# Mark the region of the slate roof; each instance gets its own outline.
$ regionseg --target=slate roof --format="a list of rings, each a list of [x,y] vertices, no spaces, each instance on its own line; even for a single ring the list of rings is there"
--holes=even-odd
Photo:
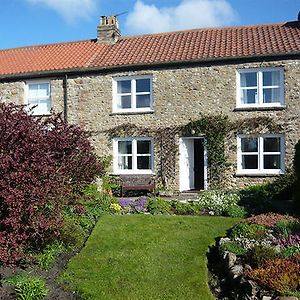
[[[170,63],[195,62],[241,58],[290,55],[295,54],[300,54],[300,22],[281,23],[264,25],[242,26],[214,28],[206,28],[128,37],[122,37],[114,45],[99,43],[95,40],[90,40],[50,44],[0,50],[0,77],[9,77],[14,75],[56,72],[64,71],[114,68],[119,67],[151,65]]]

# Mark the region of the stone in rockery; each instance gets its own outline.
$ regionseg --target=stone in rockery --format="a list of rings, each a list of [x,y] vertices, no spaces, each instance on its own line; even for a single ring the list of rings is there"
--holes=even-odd
[[[241,265],[233,265],[235,266],[231,267],[229,273],[232,277],[234,279],[243,274],[243,266]]]
[[[225,255],[224,260],[225,258],[225,263],[228,268],[229,269],[233,267],[237,259],[237,257],[234,253],[228,252],[226,252]]]

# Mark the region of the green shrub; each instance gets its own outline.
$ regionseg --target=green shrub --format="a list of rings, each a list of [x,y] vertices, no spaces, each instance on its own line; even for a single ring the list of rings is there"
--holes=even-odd
[[[48,270],[53,264],[59,255],[67,250],[63,243],[57,241],[53,243],[48,245],[39,253],[35,255],[35,257],[37,261],[39,267],[44,270]]]
[[[103,192],[110,196],[115,195],[115,196],[119,196],[121,191],[121,188],[119,180],[117,177],[109,175],[104,175],[102,178],[102,188]]]
[[[281,253],[281,255],[283,258],[287,258],[298,255],[299,253],[300,255],[300,245],[290,245],[292,246],[288,246],[288,247],[283,249]]]
[[[289,172],[285,174],[278,177],[277,178],[277,179],[267,185],[270,197],[273,200],[281,200],[279,201],[286,200],[291,200],[292,198],[293,191],[296,178],[295,173],[293,172]]]
[[[152,214],[164,214],[169,213],[171,212],[172,204],[170,201],[163,200],[159,198],[154,198],[149,200],[147,210]]]
[[[88,233],[87,233],[79,223],[79,219],[74,216],[71,216],[66,214],[64,217],[64,221],[62,226],[60,229],[60,239],[65,245],[73,247],[79,248],[83,245]]]
[[[239,204],[240,198],[238,193],[230,192],[226,192],[217,190],[211,191],[205,191],[201,192],[199,202],[199,207],[202,209],[212,211],[217,215],[223,215],[228,208]]]
[[[45,284],[44,280],[38,277],[30,276],[28,275],[18,274],[1,281],[4,283],[15,286],[15,290],[17,294],[17,300],[39,300],[43,298],[47,295],[48,291]]]
[[[227,207],[224,211],[224,215],[230,217],[242,218],[246,216],[247,213],[244,207],[236,205],[234,205]]]
[[[171,208],[172,206],[172,210],[175,214],[182,215],[194,215],[199,214],[199,206],[195,203],[184,203],[177,201],[172,201]]]
[[[237,224],[228,231],[228,236],[232,238],[242,237],[252,239],[259,239],[265,236],[266,234],[266,228],[264,225],[252,224],[242,223],[238,223],[240,224]]]
[[[239,205],[244,206],[249,215],[250,214],[256,214],[268,212],[272,211],[272,207],[271,198],[268,188],[268,184],[263,184],[265,185],[257,185],[251,186],[241,191],[240,192],[240,200]]]
[[[274,259],[278,257],[278,255],[275,249],[269,246],[257,245],[255,245],[248,253],[248,261],[255,266],[262,266],[262,264],[269,260],[270,260]]]
[[[239,244],[239,243],[231,241],[224,243],[220,246],[220,250],[223,252],[227,251],[235,254],[241,256],[245,255],[247,252],[248,251]]]
[[[282,220],[277,223],[274,228],[275,232],[279,234],[280,235],[284,235],[282,236],[287,237],[292,234],[300,232],[300,222],[289,221],[287,220]]]
[[[298,290],[300,283],[300,257],[299,256],[286,259],[276,259],[268,261],[261,267],[257,269],[246,271],[246,275],[251,279],[258,282],[260,284],[276,291],[283,294],[294,292]]]
[[[116,201],[115,198],[103,193],[101,193],[97,190],[97,186],[96,184],[93,184],[86,186],[84,190],[82,192],[84,198],[86,198],[86,199],[82,201],[82,203],[89,214],[93,215],[95,219],[98,219],[101,215],[101,214],[105,212],[109,212],[109,208],[111,203]]]

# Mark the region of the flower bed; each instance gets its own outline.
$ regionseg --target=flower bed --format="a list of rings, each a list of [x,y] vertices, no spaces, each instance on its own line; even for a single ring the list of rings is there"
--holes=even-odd
[[[242,297],[252,299],[262,299],[266,295],[272,297],[283,295],[293,295],[299,297],[300,293],[300,220],[293,217],[270,213],[249,218],[233,227],[229,230],[226,238],[219,239],[218,249],[225,265],[233,287],[237,287],[236,293]]]
[[[243,217],[246,213],[243,207],[239,206],[238,203],[240,199],[238,193],[233,192],[211,191],[203,191],[196,199],[178,200],[167,200],[159,197],[149,198],[142,196],[136,199],[122,198],[116,201],[110,205],[110,213],[119,213],[123,214],[134,213],[169,214],[184,215],[220,215],[232,217]]]

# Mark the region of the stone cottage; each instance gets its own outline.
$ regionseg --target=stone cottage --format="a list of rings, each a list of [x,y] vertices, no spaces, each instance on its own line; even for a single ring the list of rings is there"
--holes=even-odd
[[[100,20],[96,39],[62,43],[31,46],[0,51],[0,97],[2,102],[13,102],[33,107],[32,115],[46,116],[53,112],[62,112],[68,122],[77,124],[93,132],[92,140],[98,155],[112,155],[111,173],[116,175],[125,174],[152,174],[163,188],[183,191],[211,188],[214,169],[212,169],[213,155],[205,131],[201,132],[188,125],[207,116],[228,116],[230,123],[237,126],[224,134],[224,143],[217,148],[225,152],[226,165],[221,174],[223,186],[239,187],[268,180],[283,174],[291,167],[294,147],[299,138],[300,92],[300,22],[296,21],[278,24],[198,29],[137,36],[121,36],[117,18],[103,16]]]

